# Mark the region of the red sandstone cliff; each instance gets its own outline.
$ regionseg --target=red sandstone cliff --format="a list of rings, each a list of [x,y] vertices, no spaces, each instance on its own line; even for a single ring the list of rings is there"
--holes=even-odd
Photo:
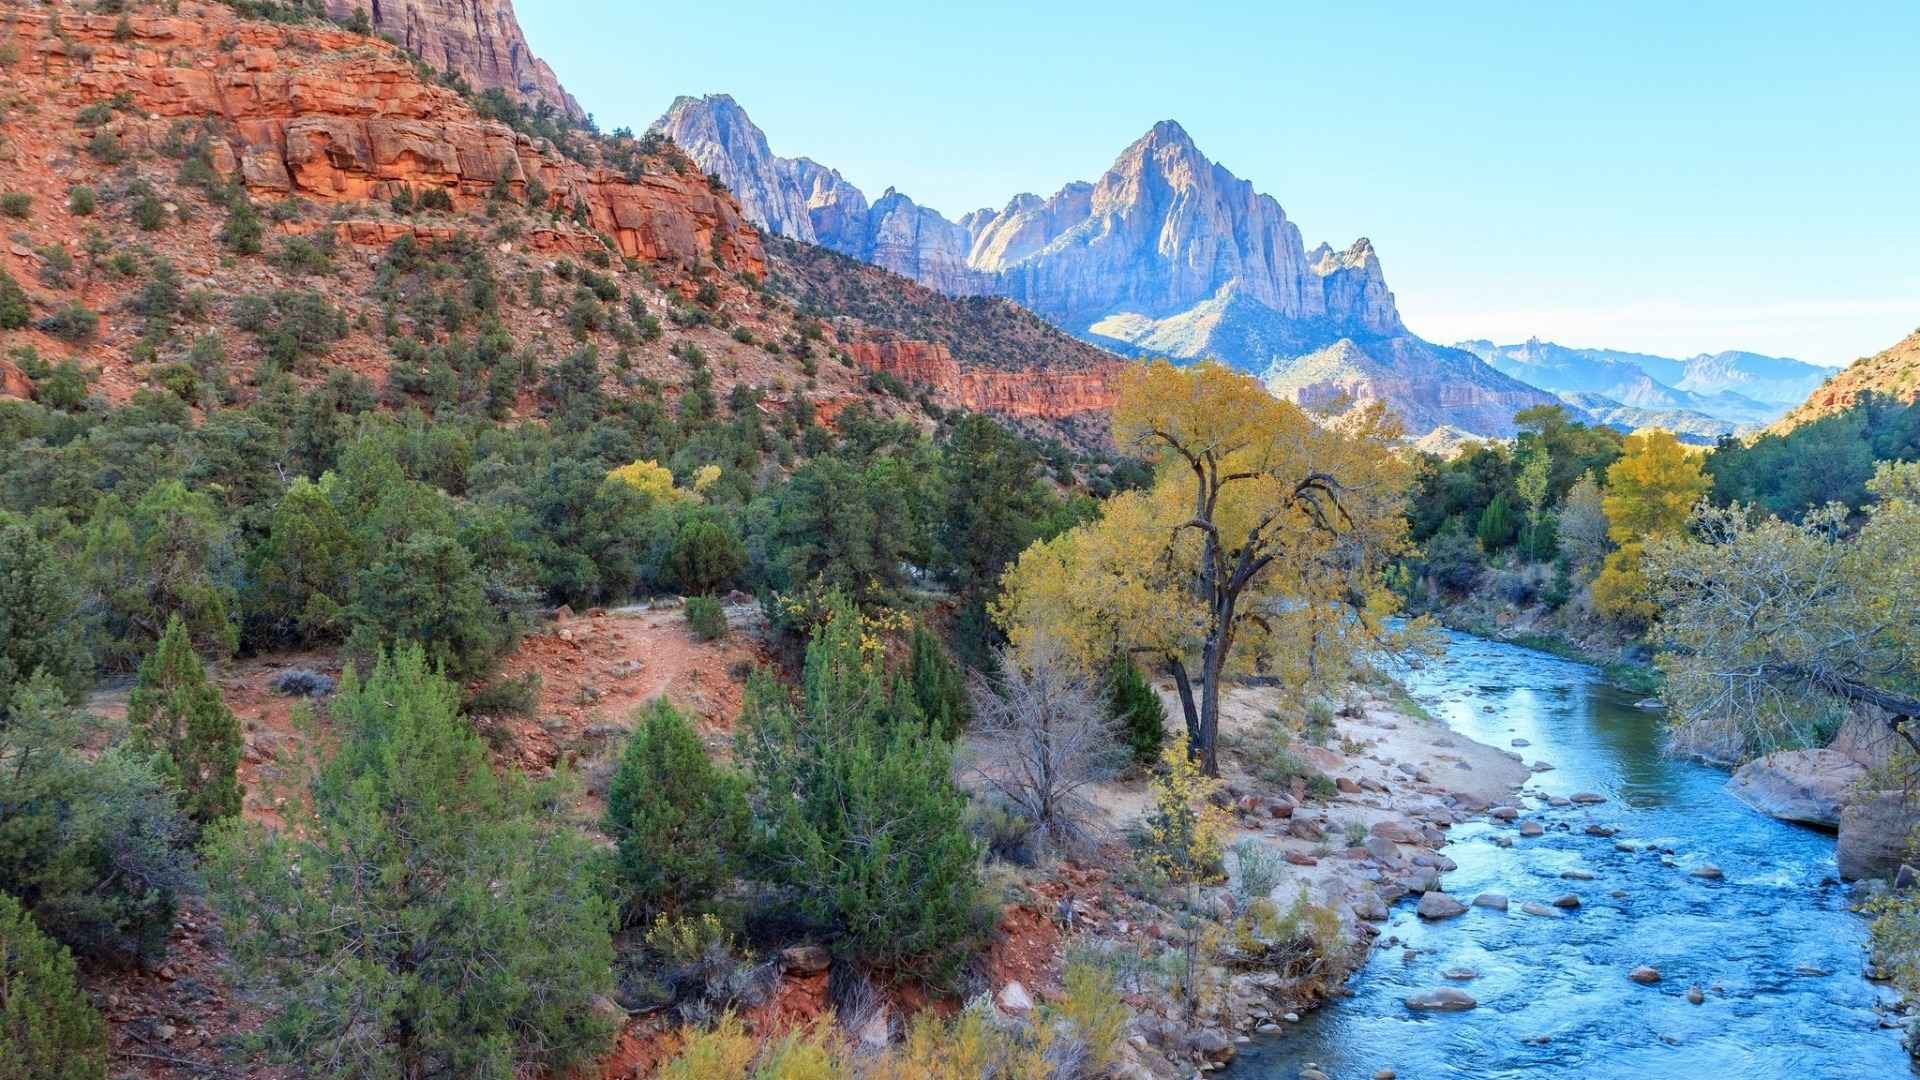
[[[954,403],[966,409],[1014,417],[1052,420],[1110,409],[1116,397],[1115,379],[1124,361],[1081,368],[1038,368],[1025,371],[961,367],[944,344],[887,336],[857,339],[847,344],[847,353],[865,370],[885,372],[907,383],[933,387]]]
[[[34,51],[29,61],[64,83],[68,104],[84,104],[129,94],[135,111],[115,124],[122,137],[139,146],[157,143],[174,119],[216,120],[215,167],[237,172],[254,192],[333,200],[385,199],[401,188],[444,187],[456,202],[484,200],[499,183],[519,202],[538,184],[554,207],[585,206],[590,229],[610,236],[624,255],[641,259],[714,259],[730,270],[762,271],[760,238],[729,197],[711,190],[695,169],[658,171],[630,180],[610,168],[568,160],[543,142],[478,116],[457,92],[420,81],[404,52],[388,43],[343,31],[214,18],[202,13],[130,17],[131,37],[114,40],[114,17],[65,15],[60,37],[37,32],[47,16],[27,11],[18,15],[20,34]]]
[[[562,86],[551,67],[532,52],[509,0],[327,0],[328,15],[343,20],[358,10],[366,12],[375,29],[390,36],[438,70],[458,74],[476,89],[498,88],[525,101],[545,101],[578,120],[586,112]]]

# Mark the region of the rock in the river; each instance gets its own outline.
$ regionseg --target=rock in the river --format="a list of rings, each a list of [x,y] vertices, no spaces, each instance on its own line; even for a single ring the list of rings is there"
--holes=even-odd
[[[1572,868],[1562,872],[1561,876],[1563,879],[1587,881],[1593,880],[1595,876],[1592,872],[1581,868]]]
[[[1561,911],[1536,902],[1530,901],[1523,904],[1521,908],[1523,913],[1537,917],[1552,918],[1561,917]]]
[[[1607,797],[1596,792],[1577,792],[1568,797],[1571,803],[1582,805],[1593,805],[1607,802]]]
[[[1554,907],[1565,909],[1575,909],[1581,907],[1581,901],[1576,894],[1568,893],[1557,898],[1552,902]]]
[[[1507,896],[1501,893],[1487,892],[1477,895],[1472,902],[1472,906],[1481,907],[1502,911],[1508,910],[1509,901]]]
[[[1653,984],[1661,981],[1661,973],[1657,968],[1647,965],[1640,965],[1631,970],[1628,976],[1632,981],[1642,984]]]
[[[1420,917],[1431,920],[1437,920],[1455,917],[1466,912],[1467,907],[1451,896],[1439,891],[1430,891],[1423,894],[1418,904],[1417,910]]]
[[[1705,880],[1721,880],[1724,876],[1722,871],[1717,865],[1710,863],[1705,863],[1689,872],[1691,876]]]
[[[1478,978],[1480,973],[1474,969],[1461,967],[1447,969],[1441,972],[1443,978],[1459,981],[1470,981]]]
[[[1461,1011],[1475,1008],[1478,1003],[1476,999],[1465,992],[1453,987],[1441,987],[1415,993],[1405,998],[1405,1005],[1410,1009],[1432,1011]]]
[[[1538,820],[1528,819],[1519,824],[1519,834],[1524,837],[1537,837],[1543,835],[1545,830],[1543,825]]]
[[[1751,761],[1737,769],[1727,786],[1730,793],[1762,813],[1784,820],[1837,829],[1851,788],[1867,770],[1865,766],[1836,749],[1822,748],[1779,752]]]
[[[1492,808],[1488,811],[1488,817],[1501,821],[1511,821],[1517,818],[1520,812],[1516,807],[1505,805],[1500,805]]]
[[[1701,988],[1698,984],[1690,985],[1685,994],[1685,997],[1688,1002],[1695,1005],[1703,1004],[1704,998],[1704,994]]]

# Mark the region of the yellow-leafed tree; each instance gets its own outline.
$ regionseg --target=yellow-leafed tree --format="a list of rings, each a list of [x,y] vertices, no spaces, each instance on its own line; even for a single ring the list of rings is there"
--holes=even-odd
[[[1711,489],[1711,479],[1703,473],[1700,457],[1686,449],[1669,431],[1650,430],[1626,437],[1622,455],[1608,470],[1608,489],[1602,505],[1608,521],[1608,536],[1620,547],[1609,555],[1592,587],[1595,605],[1604,615],[1641,626],[1657,615],[1643,568],[1644,544],[1653,538],[1676,535],[1684,531],[1694,507]]]
[[[1393,601],[1381,581],[1385,565],[1407,547],[1404,502],[1412,467],[1396,450],[1400,425],[1378,405],[1357,411],[1335,427],[1319,425],[1296,405],[1272,397],[1256,379],[1210,361],[1183,368],[1156,361],[1123,374],[1113,418],[1116,443],[1152,458],[1157,476],[1151,488],[1110,498],[1096,520],[1029,548],[1006,574],[994,615],[1018,650],[1052,642],[1069,661],[1096,672],[1126,653],[1155,657],[1180,692],[1191,747],[1207,773],[1217,775],[1216,739],[1222,678],[1236,672],[1262,671],[1297,689],[1314,679],[1343,677],[1355,652],[1376,642]]]

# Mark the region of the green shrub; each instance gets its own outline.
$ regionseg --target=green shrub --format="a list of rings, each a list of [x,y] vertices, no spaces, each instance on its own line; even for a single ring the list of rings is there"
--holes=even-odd
[[[0,891],[15,896],[47,933],[82,955],[107,961],[157,964],[163,957],[181,896],[195,889],[192,853],[187,843],[188,824],[176,807],[172,792],[143,757],[117,748],[91,761],[80,749],[88,740],[91,717],[67,704],[65,691],[49,679],[41,678],[14,693],[9,718],[0,728],[0,764],[7,782],[0,785]]]
[[[80,344],[92,341],[98,331],[99,314],[82,305],[71,303],[41,319],[38,325],[40,330],[71,344]]]
[[[257,210],[249,199],[242,194],[231,201],[227,218],[218,235],[218,239],[233,252],[246,255],[257,254],[262,250],[264,226]]]
[[[0,511],[0,726],[5,725],[14,693],[37,675],[61,689],[67,701],[76,702],[91,682],[92,664],[81,634],[80,597],[72,579],[70,563],[23,520]]]
[[[240,812],[242,795],[236,772],[243,744],[239,722],[206,677],[205,671],[189,640],[184,622],[174,613],[155,649],[141,665],[126,715],[136,747],[153,755],[156,771],[181,792],[182,810],[203,827]]]
[[[595,851],[579,830],[553,812],[566,793],[490,767],[485,744],[458,715],[459,687],[434,673],[423,650],[409,646],[380,659],[365,678],[349,667],[327,709],[341,744],[291,803],[311,805],[296,834],[231,821],[219,828],[207,854],[213,898],[243,983],[266,1013],[260,1036],[274,1059],[293,1064],[302,1075],[484,1077],[561,1074],[605,1049],[615,1025],[594,1002],[613,990],[610,905],[596,894]]]
[[[746,551],[739,537],[723,522],[706,514],[686,520],[678,530],[661,568],[663,583],[684,594],[708,596],[733,586],[746,568]]]
[[[608,789],[605,830],[617,843],[616,870],[622,900],[632,922],[645,922],[660,914],[677,915],[708,910],[739,872],[739,847],[748,833],[749,816],[744,784],[735,774],[712,761],[691,724],[667,701],[657,698],[642,709]]]
[[[10,217],[21,219],[28,217],[31,212],[33,200],[30,194],[19,192],[9,192],[0,196],[0,212]]]
[[[133,199],[130,216],[134,224],[144,231],[157,231],[166,225],[168,216],[165,204],[150,186],[142,184],[136,191],[130,193]]]
[[[1136,663],[1129,659],[1124,659],[1115,665],[1110,675],[1108,707],[1116,729],[1136,763],[1149,766],[1159,758],[1165,737],[1166,717],[1164,705]]]
[[[765,809],[759,858],[767,879],[784,887],[793,911],[829,939],[835,952],[852,960],[938,980],[954,975],[986,930],[979,896],[978,850],[963,821],[967,797],[953,784],[951,744],[928,733],[910,702],[893,693],[890,675],[862,646],[866,633],[858,612],[837,596],[829,601],[832,614],[809,643],[799,707],[763,672],[750,678],[741,719],[738,756],[750,765],[757,805]]]
[[[12,330],[25,328],[32,320],[32,311],[29,298],[17,281],[5,269],[0,269],[0,330]]]
[[[705,596],[692,596],[687,598],[685,605],[685,616],[690,629],[696,639],[702,641],[712,641],[728,636],[729,628],[722,606],[716,598]]]
[[[76,968],[68,950],[47,938],[13,898],[0,892],[0,1063],[0,1075],[35,1080],[104,1080],[108,1073],[105,1023],[76,983]]]
[[[291,274],[330,274],[334,268],[333,259],[336,249],[334,234],[330,232],[319,232],[311,238],[304,236],[289,237],[283,240],[271,259],[274,265]]]

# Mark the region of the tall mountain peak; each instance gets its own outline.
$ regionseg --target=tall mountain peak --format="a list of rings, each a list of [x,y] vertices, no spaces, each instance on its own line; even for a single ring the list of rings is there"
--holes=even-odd
[[[1482,434],[1506,434],[1512,423],[1494,419],[1501,408],[1555,400],[1493,371],[1470,354],[1440,349],[1408,335],[1372,243],[1363,237],[1341,251],[1323,243],[1309,254],[1300,232],[1276,200],[1205,156],[1177,120],[1161,120],[1121,151],[1097,179],[1064,183],[1053,195],[1016,194],[1000,211],[978,210],[952,222],[891,188],[871,203],[840,176],[806,159],[775,158],[743,113],[732,137],[714,113],[738,106],[735,102],[681,98],[655,125],[733,189],[747,218],[776,233],[825,246],[954,295],[991,294],[1012,299],[1060,327],[1110,349],[1193,358],[1210,355],[1256,374],[1345,340],[1334,355],[1379,354],[1372,366],[1330,362],[1322,366],[1400,385],[1418,377],[1418,361],[1447,354],[1435,368],[1481,387],[1475,423]],[[1435,415],[1429,405],[1401,410],[1416,425]],[[1285,382],[1289,392],[1311,393],[1312,385]]]

